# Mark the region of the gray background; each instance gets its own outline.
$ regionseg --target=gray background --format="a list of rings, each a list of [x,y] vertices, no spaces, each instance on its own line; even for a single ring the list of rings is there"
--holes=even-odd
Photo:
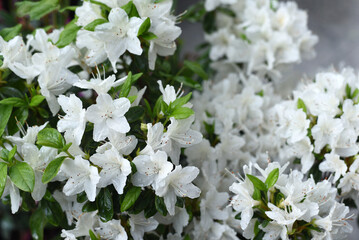
[[[306,10],[308,14],[309,29],[314,33],[319,36],[319,42],[315,48],[317,55],[314,59],[304,61],[300,64],[294,66],[292,79],[299,79],[304,74],[309,77],[314,76],[315,72],[321,69],[326,69],[331,66],[337,67],[341,64],[347,65],[359,70],[359,0],[296,0],[300,8]],[[203,32],[200,24],[187,23],[185,22],[180,24],[183,31],[182,36],[184,40],[184,52],[195,52],[195,47],[203,41]],[[188,6],[197,2],[197,0],[178,0],[179,4],[179,13],[184,11]],[[355,240],[359,240],[359,231],[355,220],[350,222],[355,230],[348,239]],[[357,216],[357,210],[354,215]]]

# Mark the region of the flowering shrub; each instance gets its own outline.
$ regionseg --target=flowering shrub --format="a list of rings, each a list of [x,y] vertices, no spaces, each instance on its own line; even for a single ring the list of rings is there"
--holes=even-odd
[[[193,5],[186,13],[174,16],[173,0],[82,0],[77,7],[55,0],[16,2],[17,12],[22,22],[16,26],[2,29],[0,35],[0,197],[11,209],[11,213],[28,212],[31,234],[34,239],[47,239],[47,230],[64,239],[176,239],[345,239],[351,229],[348,203],[358,203],[358,119],[357,108],[359,93],[357,74],[349,68],[318,73],[313,80],[299,84],[289,100],[281,98],[281,87],[286,84],[281,72],[283,68],[299,62],[306,56],[314,57],[313,47],[318,40],[307,27],[307,14],[294,3],[265,0],[206,0]],[[177,40],[183,30],[176,24],[182,20],[203,22],[206,43],[195,61],[181,58]]]

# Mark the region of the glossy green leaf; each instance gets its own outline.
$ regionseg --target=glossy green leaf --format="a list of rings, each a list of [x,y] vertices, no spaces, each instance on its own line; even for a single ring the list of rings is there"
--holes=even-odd
[[[132,83],[132,72],[129,72],[126,80],[121,89],[121,93],[120,91],[119,97],[127,97],[130,91]]]
[[[19,162],[14,165],[14,166],[10,167],[9,172],[9,176],[12,182],[20,189],[27,192],[32,192],[34,188],[35,182],[35,175],[33,170],[29,164],[25,162]]]
[[[0,105],[0,113],[1,111],[0,118],[0,137],[3,134],[8,122],[12,112],[12,108],[14,108],[10,105]]]
[[[147,32],[149,31],[147,30],[149,30],[151,26],[151,22],[150,18],[147,17],[143,22],[140,27],[138,31],[138,36],[139,36]]]
[[[254,187],[262,191],[267,191],[267,187],[266,184],[261,181],[261,180],[254,176],[249,174],[246,174],[246,175],[251,182],[253,183]]]
[[[133,106],[135,107],[131,107],[127,113],[125,115],[126,118],[129,123],[130,123],[134,122],[138,120],[144,115],[144,111],[143,107],[139,106]]]
[[[114,212],[113,208],[113,204],[112,195],[108,188],[102,188],[98,195],[96,199],[96,203],[99,211],[98,214],[101,218],[101,220],[106,222],[111,220],[113,217]]]
[[[131,188],[130,188],[128,192],[127,192],[121,205],[121,212],[123,212],[127,210],[132,207],[140,195],[141,191],[141,188],[139,187],[133,187]]]
[[[65,146],[65,141],[63,137],[56,129],[50,128],[45,128],[38,133],[37,140],[37,144],[40,145],[54,148],[61,149]]]
[[[9,41],[10,40],[19,34],[21,30],[22,26],[21,24],[17,24],[16,26],[8,28],[4,28],[0,31],[0,35],[5,41]]]
[[[28,105],[24,102],[26,101],[20,98],[14,97],[10,97],[12,98],[7,98],[0,101],[0,104],[3,105],[11,105],[15,107],[19,107]]]
[[[57,9],[59,9],[59,1],[57,0],[42,0],[40,1],[34,2],[28,1],[16,2],[17,10],[18,15],[21,17],[27,15],[29,15],[32,20],[36,20],[39,19],[44,16]]]
[[[185,119],[189,117],[194,114],[194,111],[192,109],[185,107],[182,107],[175,109],[171,114],[170,116],[175,118],[176,119]]]
[[[31,215],[29,224],[31,232],[32,238],[36,240],[43,240],[44,238],[44,228],[46,224],[46,218],[44,212],[42,208],[39,208]]]
[[[267,189],[271,188],[277,181],[279,176],[279,168],[275,168],[277,169],[272,170],[269,174],[265,182],[265,183],[267,187]]]
[[[41,95],[37,95],[33,97],[32,96],[31,101],[29,105],[32,107],[35,107],[39,105],[45,98],[45,97]]]
[[[6,163],[2,162],[0,162],[0,198],[1,198],[4,191],[7,179],[7,167],[8,167]]]
[[[46,168],[42,177],[42,182],[45,184],[51,181],[58,173],[62,164],[66,157],[64,156],[60,157],[59,157],[51,161]]]
[[[67,24],[64,29],[61,33],[59,39],[56,43],[56,46],[60,48],[62,48],[68,45],[74,41],[76,39],[77,33],[81,28],[81,26],[78,26],[75,24],[76,20],[75,18],[74,20]]]

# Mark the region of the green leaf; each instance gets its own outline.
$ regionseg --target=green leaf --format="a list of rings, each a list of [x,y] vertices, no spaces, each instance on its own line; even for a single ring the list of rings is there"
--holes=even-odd
[[[87,202],[83,205],[82,210],[84,212],[92,212],[97,210],[98,209],[97,206],[96,202],[91,202],[89,201]]]
[[[126,194],[123,201],[121,205],[121,212],[123,212],[127,210],[132,207],[140,195],[141,191],[141,188],[139,187],[132,187]]]
[[[85,26],[84,29],[90,31],[94,31],[96,27],[97,26],[101,24],[103,24],[109,22],[105,19],[95,19],[95,20]]]
[[[307,113],[307,109],[305,104],[303,100],[300,98],[298,98],[297,104],[297,108],[300,109],[302,109],[304,113]]]
[[[21,30],[22,26],[21,24],[17,24],[16,26],[8,28],[4,28],[0,31],[0,35],[2,36],[5,41],[9,41],[10,40],[19,34]]]
[[[44,211],[46,218],[47,221],[54,226],[59,226],[66,224],[67,220],[63,211],[60,205],[55,199],[50,199],[53,201],[48,201],[44,199],[41,202],[41,206],[44,210]]]
[[[68,10],[73,11],[74,11],[79,7],[81,6],[68,6],[66,7],[65,7],[59,10],[60,13],[62,13]]]
[[[83,203],[88,200],[87,197],[86,192],[82,192],[78,194],[77,197],[77,202],[79,203]]]
[[[100,213],[98,213],[101,218],[101,220],[106,222],[111,220],[113,217],[114,212],[113,208],[113,204],[111,192],[106,188],[102,188],[96,200],[97,205],[99,212]]]
[[[33,97],[32,96],[31,101],[29,105],[32,107],[35,107],[39,105],[45,98],[45,97],[41,95],[37,95]]]
[[[206,80],[208,79],[208,76],[199,63],[195,62],[191,62],[186,60],[184,61],[184,65],[195,73],[203,79]]]
[[[77,26],[76,23],[75,25],[76,19],[73,20],[65,26],[64,30],[61,33],[59,39],[56,43],[56,46],[60,48],[62,48],[68,45],[74,41],[76,39],[77,33],[81,28],[81,26]]]
[[[183,97],[179,98],[178,98],[174,101],[171,103],[170,104],[170,105],[172,109],[177,109],[175,108],[181,107],[189,101],[192,95],[191,91],[190,93]]]
[[[4,191],[6,183],[7,177],[7,164],[3,162],[0,162],[0,199]]]
[[[174,77],[175,81],[182,83],[186,86],[193,88],[197,90],[202,91],[202,87],[201,84],[188,77],[184,76],[176,76]]]
[[[42,177],[42,182],[45,184],[51,181],[58,173],[62,164],[66,157],[64,156],[60,157],[59,157],[51,161],[46,168]]]
[[[131,104],[137,99],[137,98],[136,94],[135,96],[129,96],[127,97],[129,100]]]
[[[166,216],[168,212],[167,211],[166,206],[164,202],[164,199],[161,197],[156,196],[155,199],[155,206],[158,212],[164,216]]]
[[[136,17],[140,17],[136,7],[131,0],[127,4],[121,7],[127,14],[129,18]]]
[[[0,105],[0,135],[1,137],[4,132],[6,127],[12,112],[12,108],[14,108],[10,105]]]
[[[148,32],[149,28],[150,30],[151,25],[151,21],[149,17],[147,17],[145,21],[141,24],[140,28],[139,28],[137,36],[139,36],[147,32]]]
[[[253,183],[254,187],[262,191],[267,191],[267,187],[266,184],[264,184],[261,180],[254,176],[249,174],[246,174],[246,175],[251,182]]]
[[[8,159],[9,151],[7,149],[3,148],[2,150],[1,148],[0,154],[0,158],[4,160],[4,161],[8,161]]]
[[[31,216],[30,219],[29,224],[31,231],[32,238],[38,240],[43,240],[44,234],[44,228],[46,224],[46,218],[44,212],[42,208],[38,208]]]
[[[14,165],[14,166],[10,167],[9,172],[9,176],[12,182],[20,189],[27,192],[32,192],[34,188],[35,182],[35,175],[33,170],[29,164],[25,162],[19,162]]]
[[[55,10],[59,8],[59,4],[58,0],[40,0],[42,1],[34,2],[28,1],[16,2],[15,4],[17,7],[17,12],[20,17],[22,17],[26,15],[30,15],[30,19],[33,20],[37,20]]]
[[[14,158],[15,155],[17,151],[17,145],[15,145],[9,153],[8,156],[8,160],[7,158],[8,162],[10,162],[11,163],[13,158]]]
[[[132,83],[132,74],[131,70],[128,74],[127,78],[121,89],[121,91],[119,97],[127,97],[130,91]]]
[[[350,84],[346,84],[346,88],[345,89],[347,97],[347,98],[351,98],[351,89],[349,85]]]
[[[277,169],[272,170],[269,174],[265,182],[265,183],[267,187],[267,189],[271,188],[277,181],[279,176],[279,168],[275,168]]]
[[[131,107],[127,113],[125,115],[126,118],[129,123],[132,123],[138,120],[144,115],[144,111],[143,107],[139,106],[133,106],[135,107]]]
[[[37,140],[37,144],[40,145],[54,148],[61,149],[65,146],[65,141],[63,137],[56,129],[50,128],[45,128],[38,133]]]
[[[150,41],[158,38],[157,35],[153,34],[155,33],[149,32],[147,32],[141,35],[141,37],[147,41]]]
[[[259,189],[255,188],[254,187],[254,191],[252,197],[254,200],[260,201],[261,199],[261,194]]]
[[[19,107],[28,105],[24,102],[26,101],[20,98],[14,97],[10,97],[12,98],[7,98],[0,101],[0,104],[5,105],[11,105],[15,107]]]
[[[90,228],[89,232],[90,238],[92,240],[99,240],[101,239],[97,236],[99,235],[96,235]]]
[[[181,107],[176,109],[171,113],[170,117],[174,117],[176,119],[185,119],[189,117],[194,114],[194,111],[192,109],[185,107]]]

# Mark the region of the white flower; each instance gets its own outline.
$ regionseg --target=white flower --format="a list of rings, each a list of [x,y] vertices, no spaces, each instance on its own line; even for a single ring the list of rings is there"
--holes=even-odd
[[[187,226],[189,222],[189,216],[187,212],[186,208],[182,208],[176,207],[175,209],[175,213],[173,216],[169,215],[163,216],[162,214],[158,213],[155,215],[155,219],[161,224],[163,224],[167,225],[172,224],[172,225],[175,230],[177,234],[181,234],[183,232],[183,228]]]
[[[127,234],[125,230],[122,226],[121,224],[121,220],[114,220],[113,218],[113,220],[106,222],[99,221],[99,227],[95,228],[95,231],[101,238],[111,240],[127,240],[128,238]]]
[[[329,145],[333,150],[336,146],[336,145],[338,138],[340,134],[343,130],[343,125],[341,120],[339,119],[335,119],[325,114],[319,114],[317,123],[312,129],[312,134],[315,141],[315,146],[314,151],[315,153],[319,153],[326,144],[330,144]]]
[[[60,119],[57,124],[57,127],[60,132],[65,132],[65,135],[69,135],[69,138],[75,139],[76,144],[79,145],[81,144],[81,140],[83,136],[85,130],[86,124],[86,120],[85,115],[86,111],[83,107],[82,102],[79,98],[77,98],[75,94],[72,94],[68,97],[61,95],[59,96],[58,101],[63,110],[67,114]]]
[[[80,156],[76,156],[74,160],[70,159],[65,159],[61,167],[61,171],[65,173],[69,177],[62,191],[68,196],[77,194],[85,191],[89,200],[93,202],[96,196],[96,186],[99,182],[100,178],[97,168],[90,165],[89,161],[85,160]]]
[[[291,205],[291,209],[289,212],[288,207],[284,209],[279,208],[272,204],[273,203],[268,203],[268,207],[272,210],[270,211],[266,211],[265,213],[268,217],[272,219],[277,223],[281,225],[285,225],[290,227],[288,228],[291,228],[292,224],[298,219],[304,215],[306,211],[302,211],[297,207],[295,205]]]
[[[200,132],[190,129],[191,126],[194,120],[194,116],[193,115],[185,119],[181,120],[177,120],[172,117],[170,118],[171,124],[168,126],[167,131],[163,136],[161,142],[163,150],[170,156],[173,163],[178,165],[179,161],[180,152],[181,148],[186,148],[197,144],[202,141],[202,135]]]
[[[113,184],[118,194],[122,194],[124,188],[126,184],[127,177],[131,172],[131,166],[129,161],[121,156],[115,148],[111,148],[103,153],[97,153],[90,157],[90,161],[97,165],[101,167],[102,169],[100,173],[100,180],[97,187],[102,188],[107,186]]]
[[[105,50],[105,43],[101,37],[95,32],[83,30],[79,30],[77,34],[76,43],[76,44],[79,49],[87,49],[87,51],[85,51],[83,59],[89,66],[93,67],[103,62],[107,59],[107,54]]]
[[[154,125],[153,125],[150,123],[147,124],[147,134],[146,147],[139,153],[149,155],[154,153],[154,151],[162,147],[161,142],[161,141],[163,134],[164,128],[163,124],[159,122]]]
[[[5,188],[3,193],[1,197],[0,195],[0,198],[4,197],[10,194],[11,208],[12,214],[15,214],[19,209],[21,205],[22,199],[20,195],[20,191],[10,179],[11,178],[7,176],[6,179]]]
[[[86,117],[89,121],[94,123],[93,137],[95,141],[99,141],[103,140],[110,135],[110,132],[113,131],[120,133],[126,133],[131,129],[124,115],[130,108],[130,101],[126,98],[121,98],[114,100],[112,100],[111,96],[107,94],[102,94],[97,97],[97,104],[93,105],[88,108],[86,113]]]
[[[92,230],[97,221],[99,221],[97,214],[97,210],[93,212],[83,213],[78,219],[76,223],[76,227],[72,230],[62,230],[61,237],[65,238],[65,240],[72,240],[77,238],[75,237],[88,236],[89,236],[89,231]]]
[[[82,208],[85,203],[86,202],[80,203],[77,202],[77,196],[75,195],[71,196],[67,196],[63,193],[57,190],[55,190],[55,191],[52,195],[55,199],[60,205],[62,209],[65,213],[68,221],[68,225],[72,225],[73,222],[73,218],[77,219],[83,214],[82,209]]]
[[[28,163],[33,168],[35,175],[35,184],[33,192],[31,194],[35,201],[40,201],[46,193],[47,184],[42,183],[42,179],[43,173],[45,169],[51,160],[55,159],[57,153],[57,149],[48,147],[43,147],[39,150],[36,145],[27,143],[23,145],[21,150],[24,157],[24,161]]]
[[[124,54],[126,50],[133,54],[138,55],[142,55],[142,50],[140,41],[137,36],[139,28],[144,21],[139,18],[135,17],[129,18],[125,11],[120,8],[112,8],[108,17],[109,21],[110,22],[99,25],[95,28],[95,33],[105,42],[104,46],[108,57],[112,65],[114,72],[117,72],[116,63],[120,56]]]
[[[75,13],[78,18],[76,24],[80,26],[85,26],[97,19],[103,19],[102,15],[101,14],[101,9],[99,5],[90,3],[91,2],[83,1],[83,5],[79,7],[76,8]]]
[[[148,186],[152,184],[155,186],[158,181],[165,177],[171,172],[173,168],[173,164],[167,160],[167,154],[162,151],[157,151],[156,153],[149,155],[140,155],[136,157],[133,162],[136,166],[137,172],[133,175],[132,179],[132,183],[136,186],[142,186],[140,187]]]
[[[159,88],[163,96],[163,101],[168,105],[172,102],[174,102],[177,98],[178,97],[182,96],[181,89],[180,89],[176,92],[174,87],[170,85],[166,85],[166,87],[164,88],[161,80],[158,80],[157,83],[159,84]]]
[[[201,222],[200,222],[205,230],[207,230],[211,227],[211,223],[212,223],[214,219],[223,220],[224,220],[229,217],[228,216],[228,212],[226,208],[224,208],[225,204],[227,203],[229,198],[229,194],[225,192],[218,192],[212,184],[209,190],[206,195],[206,197],[202,199],[200,204],[201,216]]]
[[[32,126],[27,128],[26,132],[24,131],[22,131],[23,137],[11,136],[6,136],[4,137],[17,145],[18,149],[24,144],[27,143],[31,144],[35,144],[37,136],[40,131],[45,128],[48,122],[46,122],[46,123],[40,126]]]
[[[192,181],[196,178],[199,173],[199,169],[195,167],[191,166],[186,167],[182,169],[182,166],[179,165],[170,173],[164,178],[159,181],[157,185],[155,190],[157,196],[164,197],[164,201],[167,208],[169,214],[174,215],[175,211],[175,204],[177,200],[177,196],[182,197],[197,198],[200,194],[200,189],[192,184]]]
[[[111,131],[109,137],[108,135],[109,142],[106,143],[102,145],[97,148],[96,152],[100,153],[104,153],[105,151],[110,149],[113,147],[117,149],[119,153],[123,155],[127,155],[131,154],[134,149],[136,148],[138,141],[135,136],[131,135],[130,136],[126,136],[126,134]]]
[[[339,176],[344,176],[347,170],[347,166],[345,162],[344,161],[340,159],[340,156],[332,152],[329,154],[325,154],[325,161],[321,162],[319,166],[320,171],[324,172],[328,171],[333,172],[335,172],[335,176],[333,180],[335,182],[341,177]]]
[[[238,183],[233,183],[229,188],[229,190],[235,194],[236,194],[232,199],[230,203],[230,207],[231,206],[237,211],[241,213],[241,217],[240,224],[242,229],[246,229],[251,220],[253,216],[253,207],[259,205],[260,203],[252,198],[252,193],[253,195],[254,189],[252,183],[246,178],[244,182]]]
[[[144,233],[149,232],[156,229],[158,225],[158,223],[153,217],[147,218],[144,217],[144,213],[142,212],[136,215],[129,215],[130,217],[129,221],[131,228],[131,234],[134,240],[139,240],[143,239],[143,237]]]
[[[119,86],[124,83],[127,77],[127,76],[120,79],[116,80],[116,76],[114,74],[105,79],[101,79],[101,76],[99,72],[99,69],[97,69],[98,73],[96,77],[95,78],[91,78],[90,81],[85,80],[81,80],[73,85],[83,89],[91,89],[95,90],[98,95],[105,94],[107,94],[109,90],[113,87],[115,87]]]
[[[176,49],[176,45],[175,40],[179,37],[182,32],[181,28],[175,25],[174,21],[169,20],[163,21],[161,18],[161,21],[154,19],[152,23],[151,27],[149,31],[154,33],[158,37],[150,41],[150,46],[148,54],[149,62],[149,68],[154,71],[157,55],[164,56],[168,56],[173,55]]]

